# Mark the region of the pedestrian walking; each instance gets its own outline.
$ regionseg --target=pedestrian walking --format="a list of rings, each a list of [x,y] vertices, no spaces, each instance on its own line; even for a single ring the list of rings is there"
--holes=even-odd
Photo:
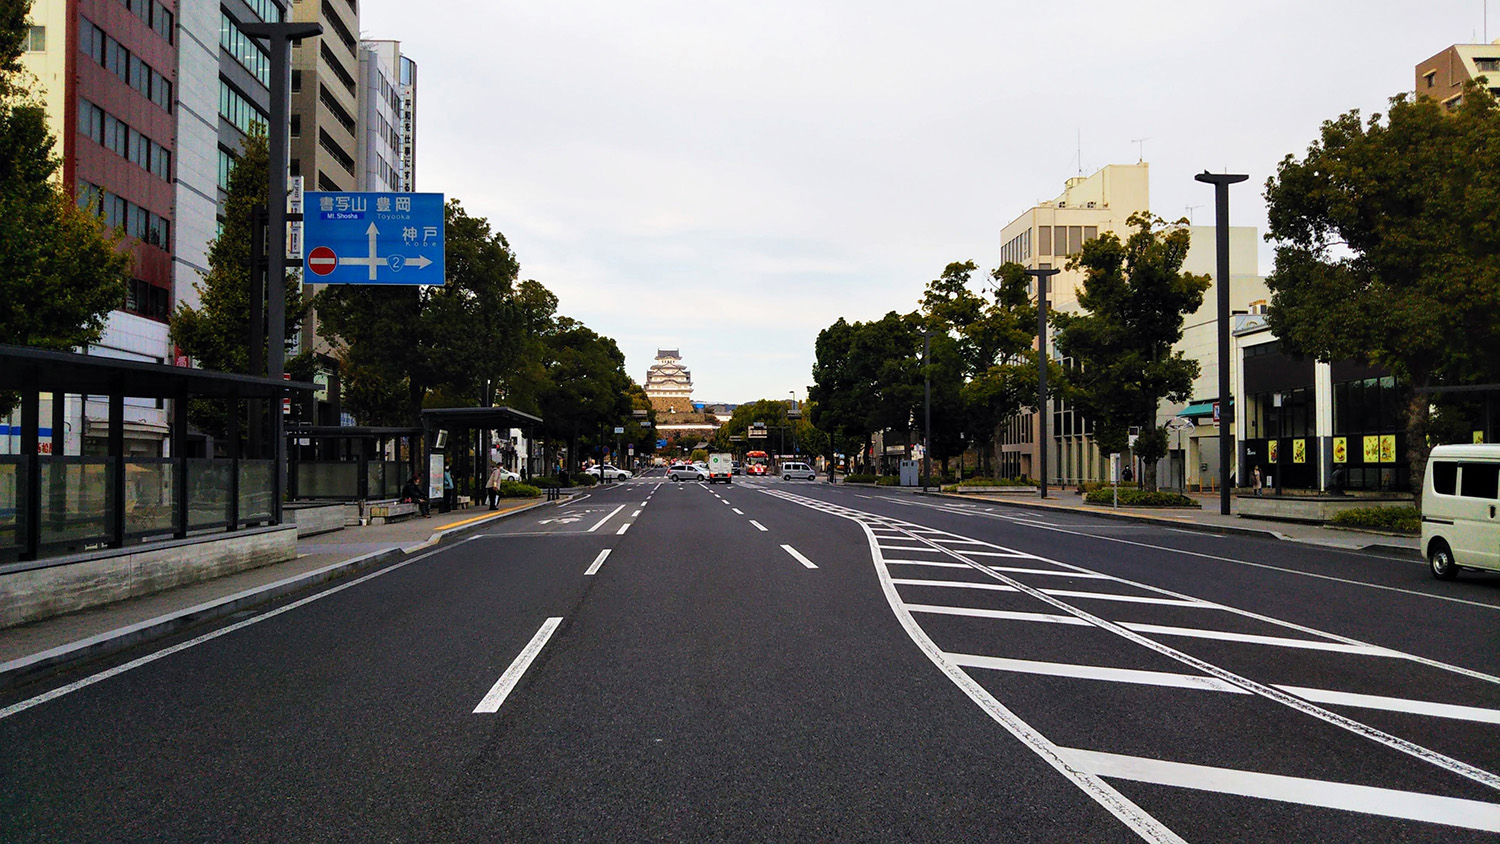
[[[1256,465],[1252,472],[1252,479],[1253,493],[1256,497],[1261,495],[1263,486],[1262,475],[1259,465]]]
[[[487,494],[490,510],[497,510],[501,486],[504,480],[504,469],[499,465],[495,465],[492,469],[487,481]]]
[[[443,472],[443,499],[442,512],[446,513],[450,512],[454,509],[455,501],[455,484],[449,468],[445,466]]]

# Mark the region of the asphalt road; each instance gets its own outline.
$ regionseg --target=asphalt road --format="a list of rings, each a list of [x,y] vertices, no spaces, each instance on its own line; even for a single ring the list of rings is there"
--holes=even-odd
[[[1479,574],[1440,584],[1413,562],[1253,538],[1223,537],[867,489],[758,478],[715,487],[645,477],[501,522],[491,533],[178,637],[0,700],[0,841],[1414,841],[1500,841],[1500,577]]]

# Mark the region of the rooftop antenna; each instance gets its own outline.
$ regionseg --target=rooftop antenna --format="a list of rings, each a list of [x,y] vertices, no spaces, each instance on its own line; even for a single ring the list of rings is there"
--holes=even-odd
[[[1151,139],[1150,137],[1143,137],[1145,138],[1134,139],[1130,142],[1138,144],[1138,163],[1144,163],[1144,142]]]
[[[1185,208],[1187,215],[1189,225],[1192,226],[1192,216],[1195,209],[1203,205],[1187,205]]]
[[[1083,175],[1083,163],[1082,156],[1081,133],[1081,127],[1077,131],[1077,154],[1078,174],[1081,178]]]

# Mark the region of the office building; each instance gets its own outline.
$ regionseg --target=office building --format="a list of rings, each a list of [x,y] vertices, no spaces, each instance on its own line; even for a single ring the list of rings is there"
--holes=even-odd
[[[366,189],[415,193],[416,63],[402,53],[399,40],[363,40],[361,44],[361,109],[360,128],[365,135],[361,142],[362,163],[367,174],[383,173],[388,165],[394,172],[386,181],[391,187]],[[383,147],[387,142],[391,145],[388,153]],[[387,113],[385,100],[390,100]]]
[[[1500,40],[1490,44],[1454,44],[1415,66],[1415,94],[1419,97],[1429,97],[1442,103],[1450,109],[1456,108],[1462,101],[1463,84],[1485,76],[1490,92],[1500,96]]]

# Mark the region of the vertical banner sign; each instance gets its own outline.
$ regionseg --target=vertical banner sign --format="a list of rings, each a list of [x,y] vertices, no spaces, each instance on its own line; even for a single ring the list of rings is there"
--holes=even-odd
[[[1343,464],[1347,463],[1348,452],[1347,441],[1347,437],[1335,437],[1333,440],[1333,462],[1336,464]]]
[[[308,283],[323,284],[439,285],[445,284],[444,217],[444,194],[430,193],[306,192],[304,196],[303,242]]]
[[[1485,435],[1484,431],[1472,431],[1472,440],[1473,444],[1484,444],[1485,440]]]
[[[1306,462],[1306,439],[1295,439],[1292,444],[1293,460],[1294,464],[1302,464]]]
[[[1274,464],[1279,462],[1279,441],[1273,439],[1268,442],[1268,460]]]
[[[443,482],[444,468],[444,454],[429,454],[429,475],[428,480],[429,484],[428,497],[433,500],[443,498],[444,492]]]
[[[1380,462],[1380,436],[1363,436],[1363,453],[1364,463],[1369,464],[1375,464]]]

